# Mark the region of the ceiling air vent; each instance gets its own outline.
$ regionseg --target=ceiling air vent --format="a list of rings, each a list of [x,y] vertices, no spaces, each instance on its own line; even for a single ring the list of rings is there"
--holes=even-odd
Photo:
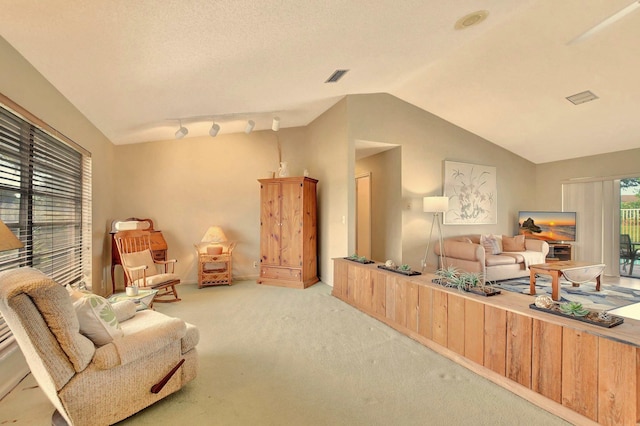
[[[349,70],[337,70],[324,82],[327,83],[334,83],[341,79]]]
[[[588,102],[599,98],[595,94],[590,91],[583,91],[585,92],[578,93],[565,98],[574,104],[577,105]]]

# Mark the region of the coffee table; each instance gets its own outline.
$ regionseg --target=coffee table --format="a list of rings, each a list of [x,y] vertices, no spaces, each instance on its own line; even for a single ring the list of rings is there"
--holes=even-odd
[[[129,300],[133,301],[136,305],[136,311],[139,311],[147,309],[151,309],[153,305],[153,300],[158,292],[158,290],[150,289],[152,290],[144,290],[140,289],[137,295],[133,296],[128,296],[125,292],[119,293],[114,294],[108,298],[109,302],[113,303],[124,300]]]
[[[536,274],[550,275],[552,279],[552,298],[555,302],[560,300],[560,293],[559,278],[564,275],[574,286],[579,286],[579,282],[587,282],[596,279],[596,291],[600,291],[600,278],[604,269],[604,265],[590,262],[568,261],[561,261],[559,262],[529,265],[530,275],[530,294],[535,295]],[[576,271],[583,273],[586,277],[590,271],[593,275],[582,281],[577,281],[567,276]]]

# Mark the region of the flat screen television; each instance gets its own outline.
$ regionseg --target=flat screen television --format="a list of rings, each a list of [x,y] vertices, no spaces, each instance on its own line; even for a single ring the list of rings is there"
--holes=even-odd
[[[572,242],[576,241],[576,212],[542,211],[520,211],[518,220],[519,234],[525,234],[527,238],[532,238],[544,240],[550,243]]]

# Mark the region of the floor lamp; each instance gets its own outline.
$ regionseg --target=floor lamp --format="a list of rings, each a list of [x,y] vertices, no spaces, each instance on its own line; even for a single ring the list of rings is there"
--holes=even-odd
[[[443,247],[443,241],[440,215],[448,210],[449,200],[447,196],[431,196],[423,198],[423,211],[427,213],[433,213],[433,218],[424,258],[422,262],[422,272],[424,272],[427,262],[428,255],[433,232],[434,225],[437,221],[438,230],[440,253],[440,266],[443,267],[443,263],[442,260],[444,252]]]

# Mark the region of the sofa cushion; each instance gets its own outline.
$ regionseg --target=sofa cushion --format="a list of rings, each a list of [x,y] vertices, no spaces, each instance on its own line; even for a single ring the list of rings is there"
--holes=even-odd
[[[499,256],[510,257],[514,259],[516,263],[522,263],[526,260],[525,259],[522,253],[522,252],[504,252]]]
[[[507,265],[511,264],[515,264],[517,263],[515,258],[511,256],[505,255],[491,255],[487,254],[485,262],[487,267],[488,266]]]
[[[80,327],[80,333],[86,336],[97,346],[101,346],[111,342],[115,337],[122,337],[123,333],[111,304],[101,296],[93,294],[85,294],[72,304],[77,314]]]
[[[513,237],[506,236],[502,235],[503,252],[522,252],[526,250],[525,243],[525,235],[521,234]]]
[[[480,239],[480,243],[485,249],[486,255],[496,255],[500,254],[503,250],[502,249],[502,245],[500,239],[494,235],[488,234],[486,235],[482,235]]]

